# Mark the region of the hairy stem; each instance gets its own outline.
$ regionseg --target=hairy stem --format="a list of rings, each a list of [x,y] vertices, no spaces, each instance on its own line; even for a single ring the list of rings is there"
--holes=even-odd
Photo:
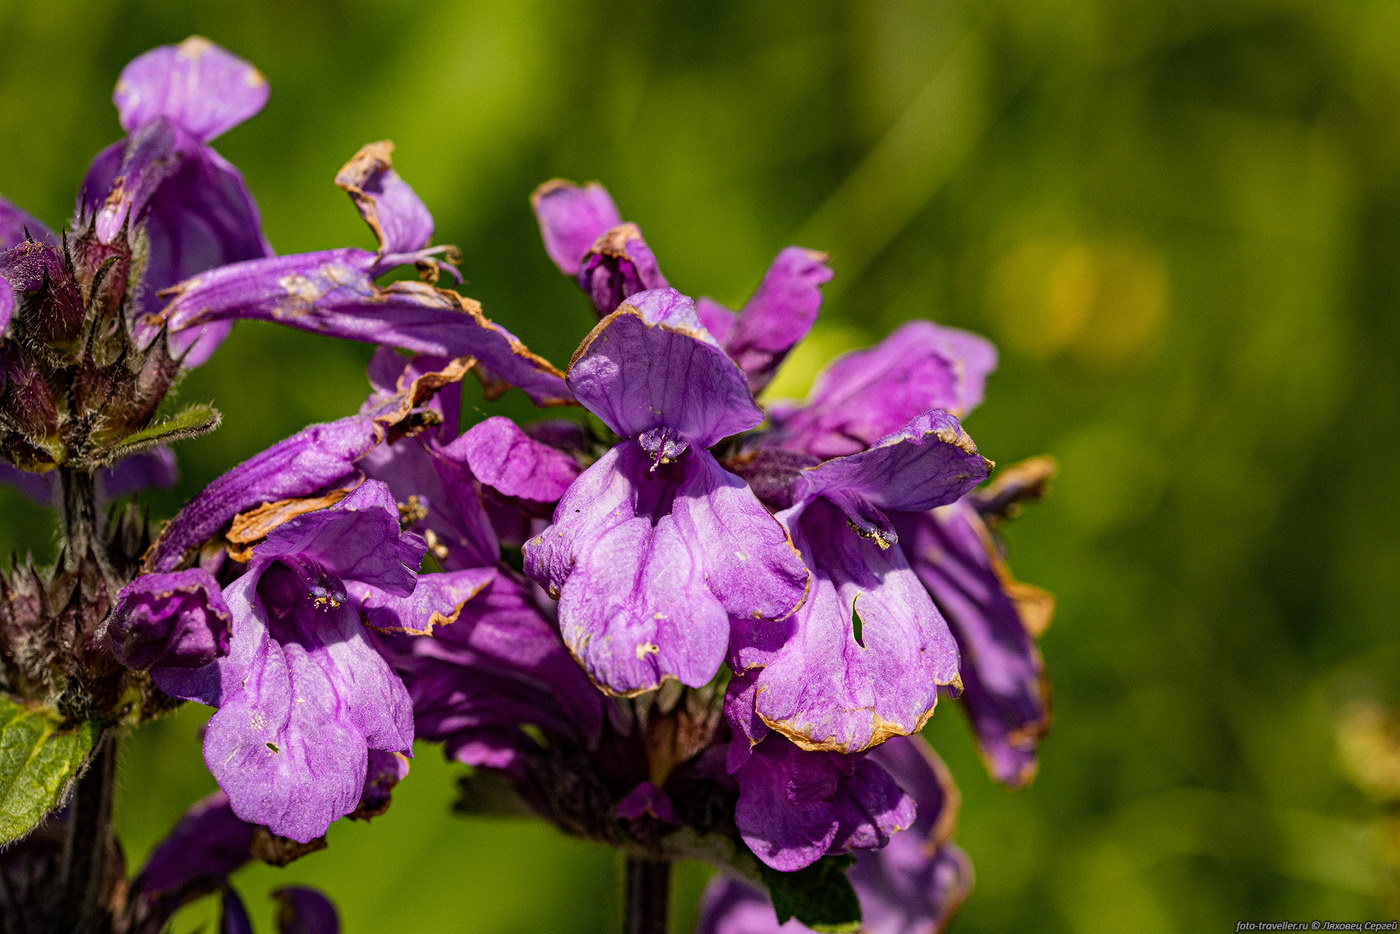
[[[112,841],[112,812],[117,754],[117,739],[115,731],[109,730],[100,740],[87,769],[78,780],[70,805],[63,859],[63,874],[57,893],[59,900],[56,911],[62,926],[56,929],[85,933],[99,931],[105,914],[101,903]]]
[[[61,489],[62,538],[64,545],[64,566],[70,570],[76,570],[82,563],[95,557],[103,574],[109,578],[114,577],[105,548],[103,518],[97,502],[95,475],[90,471],[60,467],[58,471]]]
[[[628,856],[626,862],[626,881],[624,934],[666,934],[669,930],[669,896],[671,865],[669,861],[633,856]]]

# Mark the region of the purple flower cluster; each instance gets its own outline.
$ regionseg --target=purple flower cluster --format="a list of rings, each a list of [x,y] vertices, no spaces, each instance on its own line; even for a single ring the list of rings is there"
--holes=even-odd
[[[107,652],[170,697],[214,706],[203,755],[222,792],[176,839],[233,833],[240,862],[253,829],[285,845],[314,843],[336,819],[381,812],[418,739],[443,742],[448,757],[504,780],[522,803],[563,828],[653,859],[708,858],[734,873],[711,888],[703,931],[777,931],[782,920],[754,884],[779,892],[783,876],[846,864],[869,930],[911,932],[941,928],[971,887],[970,864],[950,841],[957,792],[920,733],[942,695],[960,696],[993,776],[1013,786],[1029,781],[1048,718],[1047,684],[1033,638],[1048,619],[1049,597],[1010,578],[994,535],[998,521],[1044,486],[1048,462],[1019,464],[984,488],[991,466],[959,423],[980,401],[997,353],[982,337],[921,321],[905,325],[878,346],[839,357],[819,376],[806,402],[761,405],[756,397],[815,322],[831,269],[822,253],[783,249],[739,311],[671,288],[636,224],[625,223],[603,187],[550,181],[532,196],[547,254],[590,300],[599,318],[563,372],[535,354],[452,287],[460,257],[433,242],[433,217],[391,165],[389,143],[367,145],[336,176],[379,245],[276,256],[266,242],[241,176],[207,144],[264,106],[267,84],[251,66],[201,39],[147,53],[125,69],[115,97],[127,137],[97,157],[79,203],[96,243],[137,240],[148,255],[125,325],[137,345],[161,344],[186,367],[207,360],[236,320],[254,319],[378,345],[360,410],[285,438],[212,482],[161,530],[96,636]],[[3,205],[0,306],[4,324],[27,298],[34,262],[56,262],[55,237]],[[500,415],[463,428],[460,381],[470,370],[492,398],[515,386],[539,406],[567,406],[595,417],[518,424]],[[159,850],[142,879],[152,893],[180,888],[155,880],[172,867]],[[384,274],[409,265],[421,275],[380,284]],[[229,901],[225,929],[236,930],[241,906]],[[222,879],[233,868],[219,863],[199,878]]]

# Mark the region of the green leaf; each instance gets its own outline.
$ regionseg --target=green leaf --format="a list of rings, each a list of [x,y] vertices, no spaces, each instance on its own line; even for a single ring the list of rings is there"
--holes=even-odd
[[[120,459],[156,446],[203,435],[217,428],[221,420],[221,414],[210,405],[201,403],[192,405],[139,431],[126,436],[102,451],[100,457],[104,463],[112,463]]]
[[[92,750],[100,732],[96,724],[86,723],[74,729],[60,729],[61,719],[56,712],[41,706],[20,704],[12,698],[0,695],[0,846],[24,835],[61,804]]]
[[[780,872],[765,866],[762,871],[780,925],[793,917],[814,931],[847,934],[859,931],[861,924],[861,911],[855,891],[846,877],[846,869],[855,861],[851,856],[835,857],[828,856],[797,872]]]

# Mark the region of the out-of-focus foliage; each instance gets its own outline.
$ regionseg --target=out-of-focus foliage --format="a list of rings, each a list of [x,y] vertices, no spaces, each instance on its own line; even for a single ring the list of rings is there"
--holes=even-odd
[[[1016,573],[1059,594],[1059,613],[1044,642],[1057,708],[1037,782],[1011,796],[987,780],[952,704],[928,728],[965,793],[959,836],[979,875],[957,931],[1223,931],[1236,920],[1393,918],[1398,910],[1395,830],[1355,762],[1376,740],[1356,711],[1400,704],[1400,536],[1400,406],[1400,6],[1388,0],[948,0],[932,2],[658,4],[346,0],[7,2],[0,6],[0,125],[6,126],[0,192],[56,226],[66,217],[88,157],[119,134],[108,96],[121,65],[148,47],[202,32],[262,67],[274,89],[266,112],[215,144],[245,172],[279,251],[366,243],[367,235],[331,175],[365,141],[393,138],[397,166],[437,214],[440,241],[461,245],[468,293],[535,348],[561,363],[591,323],[585,304],[539,249],[526,194],[551,175],[605,180],[681,289],[737,303],[788,242],[832,251],[836,272],[818,330],[777,389],[796,393],[824,355],[874,341],[904,319],[922,316],[988,333],[1005,352],[986,404],[966,425],[985,453],[1003,462],[1049,451],[1063,464],[1052,498],[1010,529]],[[425,748],[386,817],[333,830],[330,849],[284,870],[250,869],[239,882],[254,904],[272,884],[312,883],[335,896],[351,930],[608,931],[617,926],[613,855],[540,826],[448,817],[454,770]],[[180,390],[183,401],[216,401],[225,427],[181,448],[183,485],[157,502],[165,512],[227,466],[309,422],[348,413],[360,400],[367,349],[246,323]],[[133,862],[211,781],[200,763],[193,708],[128,743],[120,821]],[[4,491],[0,545],[51,551],[45,514]],[[690,867],[677,898],[682,926],[705,873]]]

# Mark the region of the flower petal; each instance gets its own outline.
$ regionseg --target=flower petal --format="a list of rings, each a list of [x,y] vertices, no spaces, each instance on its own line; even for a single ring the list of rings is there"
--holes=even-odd
[[[366,775],[359,805],[349,816],[355,819],[367,820],[385,813],[390,805],[393,790],[409,773],[409,761],[402,753],[371,749],[369,753]]]
[[[225,526],[237,514],[257,505],[311,494],[348,478],[357,462],[383,438],[383,429],[372,416],[358,415],[328,423],[314,425],[270,447],[214,480],[166,526],[146,562],[149,570],[173,570],[191,553]]]
[[[169,489],[178,481],[178,469],[175,455],[169,447],[158,447],[151,450],[126,457],[110,467],[103,469],[99,475],[99,497],[106,501],[150,489]]]
[[[133,226],[142,216],[151,198],[183,165],[192,154],[202,148],[197,140],[166,121],[160,120],[141,127],[125,140],[113,145],[96,157],[82,186],[83,214],[95,213],[95,229],[100,242],[111,244],[131,220]],[[119,152],[120,162],[112,157]]]
[[[898,511],[922,511],[955,501],[985,480],[992,463],[982,456],[955,417],[935,409],[913,419],[900,430],[881,439],[867,450],[834,458],[803,471],[798,498],[803,500],[822,495],[832,498],[837,493],[850,494],[880,508]]]
[[[546,252],[562,273],[571,276],[578,275],[584,257],[597,239],[608,230],[620,224],[621,219],[610,196],[604,187],[597,183],[580,186],[562,179],[554,179],[539,186],[531,195],[531,203],[539,225]]]
[[[123,129],[131,134],[163,118],[204,143],[253,116],[265,105],[269,92],[266,80],[256,68],[206,39],[194,35],[177,45],[159,47],[134,59],[122,71],[113,96]]]
[[[812,570],[812,588],[808,600],[777,633],[773,624],[736,621],[733,654],[737,668],[764,667],[757,673],[756,713],[771,727],[804,748],[852,753],[880,743],[889,737],[917,732],[932,713],[940,686],[958,682],[958,651],[950,631],[897,546],[882,548],[851,531],[837,507],[819,499],[802,511],[793,536]]]
[[[139,576],[120,591],[109,622],[108,631],[115,657],[125,665],[141,671],[153,667],[193,668],[205,665],[228,652],[230,613],[218,584],[208,572],[197,567],[173,573]]]
[[[760,744],[735,776],[739,789],[734,820],[745,843],[768,867],[787,872],[800,870],[826,854],[883,847],[894,834],[914,823],[915,805],[881,766],[864,757],[804,751],[781,739],[772,738]]]
[[[152,851],[133,886],[143,902],[163,902],[162,916],[166,916],[181,904],[200,894],[215,890],[222,881],[250,860],[255,827],[234,815],[227,796],[221,791],[216,791],[195,803]]]
[[[256,934],[241,898],[231,886],[225,886],[221,894],[219,934]]]
[[[407,375],[393,395],[377,394],[377,403],[356,415],[333,422],[313,425],[263,451],[211,482],[168,523],[142,563],[144,571],[171,571],[239,514],[264,504],[310,496],[350,480],[358,462],[383,441],[391,430],[411,417],[443,387],[455,384],[463,375],[465,363],[454,360],[438,372],[416,372],[411,380]]]
[[[726,755],[726,770],[732,774],[747,762],[754,747],[772,731],[756,713],[757,670],[735,668],[726,687],[723,710],[725,718],[731,730],[731,739]]]
[[[696,300],[698,318],[706,330],[722,345],[726,343],[736,324],[738,313],[711,299],[702,296]]]
[[[465,462],[477,480],[504,495],[544,503],[557,502],[580,472],[579,464],[566,453],[532,438],[507,417],[495,416],[478,423],[449,445],[444,452],[450,459]]]
[[[559,596],[559,622],[564,641],[594,681],[609,693],[629,695],[651,690],[669,675],[694,688],[707,683],[719,668],[728,638],[728,613],[708,585],[709,568],[703,544],[691,537],[691,528],[671,515],[674,502],[692,481],[692,465],[711,455],[697,449],[664,470],[653,470],[645,453],[630,441],[610,450],[576,480],[557,507],[554,524],[525,546],[525,571]]]
[[[821,301],[819,286],[833,278],[826,254],[790,246],[779,253],[756,291],[743,308],[724,340],[725,349],[747,375],[750,389],[756,394],[766,385],[789,352],[810,330],[816,319]]]
[[[381,260],[376,255],[354,248],[235,263],[197,276],[177,286],[163,314],[173,332],[218,321],[265,320],[324,335],[377,344],[448,358],[474,356],[493,378],[520,388],[539,404],[558,404],[572,399],[558,370],[526,348],[510,333],[484,316],[478,303],[451,290],[416,281],[398,281],[382,287],[375,282]]]
[[[235,814],[247,822],[266,825],[272,832],[305,843],[323,835],[332,822],[354,810],[360,798],[367,765],[367,746],[362,732],[340,715],[337,686],[299,645],[286,652],[280,643],[267,637],[265,615],[257,601],[248,601],[248,615],[240,614],[239,624],[252,631],[246,637],[235,631],[236,644],[242,636],[252,645],[251,657],[238,682],[226,684],[223,702],[208,724],[204,747],[205,762],[229,798]],[[242,608],[231,587],[227,597],[237,613]]]
[[[511,737],[507,745],[513,750],[536,745],[519,731],[522,724],[531,723],[586,747],[596,742],[601,731],[606,701],[568,654],[554,625],[544,617],[523,584],[501,573],[480,593],[465,604],[455,624],[435,633],[435,639],[401,640],[408,654],[396,658],[396,665],[405,672],[413,695],[420,736],[446,741],[454,749],[479,740],[499,747],[498,737]]]
[[[775,910],[767,895],[742,880],[721,873],[714,876],[706,888],[700,907],[696,934],[807,934],[811,929],[801,924],[794,918],[781,925],[777,921]]]
[[[917,803],[917,816],[909,832],[893,834],[883,848],[859,852],[848,876],[860,900],[863,930],[888,934],[933,934],[944,929],[967,896],[972,880],[971,866],[961,850],[947,842],[956,809],[956,794],[942,765],[922,741],[913,737],[892,740],[873,752],[868,761],[883,768]],[[780,926],[768,897],[740,880],[721,876],[712,881],[704,897],[697,934],[799,934],[810,930],[794,919]]]
[[[448,571],[491,566],[499,560],[500,546],[469,470],[420,438],[409,438],[377,449],[366,456],[360,466],[367,475],[388,484],[398,503],[402,504],[401,518],[409,529],[432,541],[432,551],[439,564]]]
[[[263,597],[263,586],[277,587],[276,575],[291,573],[276,564],[252,569],[224,591],[235,620],[234,643],[229,658],[220,663],[220,708],[210,722],[205,741],[205,761],[241,818],[303,843],[322,835],[332,821],[353,811],[360,800],[366,775],[368,748],[409,753],[412,741],[411,704],[403,684],[367,640],[353,605],[322,611],[301,603],[277,619],[275,639]]]
[[[379,242],[381,254],[411,254],[426,248],[431,241],[434,229],[433,219],[427,208],[410,186],[393,170],[390,156],[394,148],[392,142],[382,141],[364,146],[337,174],[335,183],[349,194],[363,218],[373,231]]]
[[[162,307],[156,293],[200,272],[231,263],[271,256],[273,251],[263,234],[259,211],[239,170],[208,148],[195,151],[153,194],[146,206],[145,221],[149,244],[147,266],[142,281],[142,306],[150,312]],[[230,330],[231,322],[218,322],[171,336],[172,351],[188,369],[206,361]],[[155,328],[138,317],[133,323],[139,341],[154,336]]]
[[[638,783],[615,807],[615,813],[623,819],[638,820],[646,816],[668,823],[680,824],[674,806],[666,792],[650,781]]]
[[[751,619],[781,620],[792,614],[805,600],[810,573],[784,529],[766,510],[743,480],[726,470],[707,452],[693,451],[685,461],[685,479],[677,489],[671,512],[680,534],[705,569],[707,588],[720,600],[729,616]]]
[[[279,934],[339,934],[340,928],[337,912],[328,898],[317,890],[305,887],[290,886],[275,890],[272,894],[279,902],[277,921]]]
[[[800,450],[826,458],[858,452],[930,409],[943,409],[955,415],[964,415],[979,403],[987,374],[996,366],[996,351],[989,342],[973,334],[914,320],[898,328],[876,347],[847,353],[834,361],[817,379],[807,405],[783,420],[768,444]]]
[[[837,793],[837,773],[820,753],[803,754],[790,744],[778,739],[761,744],[736,776],[740,788],[735,811],[735,820],[743,840],[763,863],[780,871],[795,871],[809,865],[827,854],[840,828],[838,809],[830,799]]]
[[[46,473],[37,473],[18,468],[4,461],[0,461],[0,484],[16,488],[37,505],[48,506],[53,502],[56,486],[55,479],[52,472]]]
[[[1026,587],[1013,580],[975,509],[962,501],[931,513],[900,517],[899,528],[911,564],[949,622],[963,657],[962,675],[965,689],[961,701],[971,720],[984,761],[993,778],[1017,788],[1028,783],[1036,771],[1036,747],[1050,724],[1050,696],[1043,663],[1032,633],[1036,628],[1027,617]]]
[[[449,625],[455,622],[464,604],[488,586],[498,573],[495,567],[487,567],[420,575],[411,594],[407,596],[396,596],[369,585],[347,582],[348,593],[360,605],[366,625],[379,631],[423,635],[432,635],[435,627]]]
[[[4,198],[0,198],[0,251],[7,250],[29,239],[45,243],[55,247],[59,245],[56,237],[43,223]]]
[[[579,401],[622,437],[636,437],[652,429],[669,428],[691,444],[706,448],[728,436],[757,426],[764,416],[753,400],[744,375],[699,323],[694,302],[674,290],[660,289],[636,294],[596,327],[574,355],[567,381]]]
[[[607,231],[598,238],[584,258],[577,277],[580,287],[590,299],[600,316],[606,316],[618,308],[628,297],[645,290],[666,288],[669,284],[660,271],[655,257],[635,224],[622,224]]]
[[[290,556],[310,560],[344,580],[368,584],[402,598],[413,592],[418,569],[426,549],[423,539],[410,533],[401,533],[398,508],[388,486],[377,480],[367,480],[334,505],[299,515],[272,529],[263,542],[254,547],[253,554],[261,561]]]

